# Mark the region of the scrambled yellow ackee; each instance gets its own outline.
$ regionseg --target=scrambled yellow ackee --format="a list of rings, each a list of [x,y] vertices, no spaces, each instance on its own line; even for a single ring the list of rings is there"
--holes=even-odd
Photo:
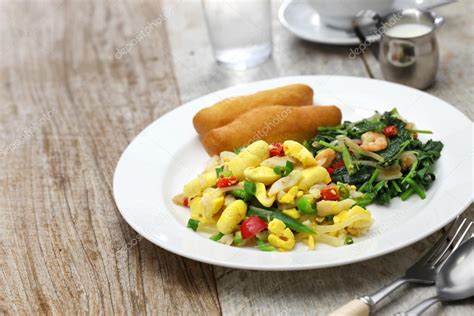
[[[211,159],[203,173],[185,185],[182,193],[174,198],[175,203],[190,208],[190,219],[187,226],[194,230],[213,234],[211,239],[228,245],[243,246],[255,246],[262,251],[288,251],[293,249],[297,242],[303,242],[313,251],[318,241],[336,246],[353,243],[352,237],[364,234],[372,224],[371,212],[357,205],[357,198],[362,195],[355,187],[347,184],[332,182],[328,166],[335,164],[336,155],[330,150],[322,150],[314,157],[306,147],[296,141],[288,140],[283,143],[270,145],[260,139],[237,152],[223,152]]]

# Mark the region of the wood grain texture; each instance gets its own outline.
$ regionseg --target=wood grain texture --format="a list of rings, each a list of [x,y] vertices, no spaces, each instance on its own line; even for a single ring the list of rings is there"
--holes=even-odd
[[[74,313],[89,314],[199,313],[213,315],[220,313],[212,267],[179,257],[156,247],[139,236],[124,222],[114,204],[112,194],[112,175],[120,154],[135,135],[156,118],[179,104],[164,21],[165,17],[159,1],[1,1],[0,33],[2,37],[2,54],[0,62],[0,108],[1,161],[0,236],[0,314],[65,314]],[[137,34],[146,28],[153,21],[153,28],[139,40]],[[120,56],[115,49],[130,48]]]
[[[273,58],[260,67],[244,72],[233,72],[217,66],[212,58],[199,0],[166,1],[163,7],[159,0],[86,1],[72,0],[13,1],[0,0],[0,149],[0,314],[202,314],[323,315],[358,295],[372,291],[402,273],[434,240],[434,236],[392,254],[347,267],[301,272],[258,272],[212,267],[173,255],[147,242],[125,223],[116,209],[112,195],[112,175],[120,154],[134,136],[155,119],[184,101],[231,85],[280,76],[307,74],[329,74],[367,76],[367,66],[375,73],[376,65],[369,59],[349,60],[347,48],[312,44],[294,38],[276,20],[276,11],[281,1],[273,1],[274,51]],[[463,63],[472,55],[472,23],[469,19],[473,4],[464,0],[456,10],[446,12],[451,16],[439,39],[448,43],[452,54],[441,70],[438,82],[429,92],[442,97],[472,117],[472,58],[470,70]],[[377,310],[379,315],[389,315],[433,294],[433,288],[407,288],[399,290]],[[428,315],[463,315],[472,313],[473,299],[445,307],[435,306]],[[474,219],[474,206],[465,215]]]
[[[319,270],[296,272],[266,272],[248,271],[215,267],[220,304],[224,315],[326,315],[357,296],[371,292],[404,273],[414,260],[426,251],[439,235],[435,234],[429,238],[397,252],[375,259],[343,267]],[[164,6],[178,13],[168,29],[177,81],[182,101],[186,101],[232,85],[282,76],[305,74],[348,75],[368,77],[367,66],[376,73],[375,65],[361,58],[353,60],[349,59],[349,48],[321,45],[305,42],[295,38],[280,25],[276,13],[281,1],[273,1],[273,28],[274,52],[271,59],[259,67],[243,72],[234,72],[218,66],[213,59],[199,2],[188,1],[177,5],[173,0],[167,0]],[[376,315],[392,315],[397,312],[405,310],[417,302],[434,294],[434,288],[408,286],[400,289],[378,307]],[[429,92],[439,96],[444,94],[446,101],[450,102],[466,113],[472,100],[469,83],[471,79],[467,76],[458,79],[456,83],[452,81],[434,86]],[[433,307],[426,315],[466,315],[471,313],[474,308],[474,300],[468,300],[454,305]],[[450,69],[450,76],[463,71],[462,58],[470,48],[465,42],[457,45],[464,50],[460,57],[453,56],[454,69]],[[474,219],[474,205],[463,214],[471,219]],[[464,22],[470,17],[466,14],[458,13]],[[449,92],[452,88],[457,90],[456,96]],[[447,23],[457,23],[454,16]]]

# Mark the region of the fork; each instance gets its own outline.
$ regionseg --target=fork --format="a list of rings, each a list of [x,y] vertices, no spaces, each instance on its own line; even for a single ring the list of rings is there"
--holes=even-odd
[[[459,246],[471,227],[473,222],[465,218],[460,218],[459,215],[447,229],[445,234],[436,242],[426,254],[406,271],[405,275],[394,280],[382,288],[369,295],[362,296],[348,303],[337,310],[330,314],[330,316],[339,316],[346,315],[363,316],[368,315],[371,309],[384,298],[400,286],[406,283],[412,283],[430,285],[434,285],[436,276],[438,270],[450,254]],[[455,231],[453,237],[450,236],[453,231]]]

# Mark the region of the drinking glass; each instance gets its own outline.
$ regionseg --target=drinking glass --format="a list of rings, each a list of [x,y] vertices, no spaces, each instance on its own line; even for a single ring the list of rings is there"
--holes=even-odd
[[[256,66],[262,63],[271,55],[272,49],[271,12],[271,4],[270,0],[202,0],[206,22],[210,40],[216,60],[227,67],[234,69],[241,70]]]

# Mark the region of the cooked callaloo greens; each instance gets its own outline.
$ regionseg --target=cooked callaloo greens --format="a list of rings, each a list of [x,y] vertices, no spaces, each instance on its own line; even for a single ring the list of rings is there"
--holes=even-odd
[[[434,168],[435,161],[440,157],[443,146],[442,142],[430,140],[424,143],[418,139],[418,134],[431,134],[431,131],[416,129],[414,124],[407,121],[401,117],[397,109],[382,114],[376,113],[372,117],[355,122],[344,122],[341,126],[320,128],[317,136],[303,144],[317,157],[323,155],[330,158],[324,163],[334,182],[343,182],[356,186],[364,195],[354,200],[363,207],[372,203],[388,204],[391,199],[398,196],[404,201],[416,194],[423,200],[426,196],[426,192],[435,179]]]
[[[416,130],[414,124],[406,121],[394,110],[382,114],[376,113],[372,117],[355,122],[344,122],[341,126],[319,128],[319,132],[314,138],[301,143],[291,140],[270,145],[261,139],[247,146],[213,156],[203,172],[184,186],[183,193],[176,196],[173,202],[190,208],[189,228],[195,231],[211,233],[210,239],[227,245],[242,246],[252,246],[262,251],[288,251],[293,249],[297,242],[304,242],[311,251],[320,242],[336,246],[348,245],[354,242],[352,237],[366,234],[372,223],[372,215],[365,207],[371,203],[388,204],[391,199],[398,196],[404,201],[416,194],[423,199],[435,178],[433,169],[435,161],[439,158],[443,147],[442,142],[430,140],[424,143],[418,140],[418,134],[431,134],[430,130]]]
[[[302,144],[292,140],[270,145],[264,141],[259,140],[235,152],[226,151],[212,157],[203,173],[185,185],[182,193],[174,198],[175,203],[191,208],[188,228],[196,231],[211,233],[211,240],[229,245],[242,246],[253,246],[262,251],[288,251],[293,249],[298,241],[305,243],[310,250],[314,249],[317,241],[337,246],[353,243],[352,236],[358,236],[366,233],[372,223],[371,213],[356,203],[364,194],[356,190],[356,186],[334,181],[327,170],[323,165],[331,158],[320,152],[316,157]]]

